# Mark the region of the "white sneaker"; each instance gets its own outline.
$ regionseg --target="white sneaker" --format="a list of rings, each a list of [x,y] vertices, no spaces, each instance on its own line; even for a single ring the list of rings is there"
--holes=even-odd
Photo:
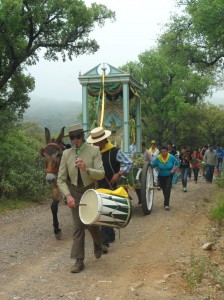
[[[187,189],[185,188],[182,190],[185,192],[187,192]]]
[[[165,210],[170,210],[170,207],[169,206],[165,206]]]

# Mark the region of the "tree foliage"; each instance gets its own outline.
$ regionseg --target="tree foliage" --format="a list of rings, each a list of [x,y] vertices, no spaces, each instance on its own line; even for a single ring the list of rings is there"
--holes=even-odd
[[[143,135],[149,139],[155,138],[160,144],[172,139],[173,143],[194,145],[195,141],[195,137],[198,136],[197,144],[209,142],[213,144],[223,140],[223,133],[220,129],[220,123],[222,119],[222,109],[205,103],[206,97],[212,94],[213,88],[219,86],[222,82],[223,57],[224,53],[223,22],[224,2],[221,0],[178,0],[179,6],[183,5],[183,10],[181,14],[177,15],[173,15],[163,34],[159,37],[157,47],[146,51],[139,55],[139,61],[135,62],[129,62],[122,68],[129,72],[144,85],[141,95],[142,111]]]
[[[38,63],[38,54],[41,49],[45,49],[44,58],[48,60],[58,60],[60,55],[64,61],[85,53],[93,53],[97,51],[99,47],[97,43],[94,39],[90,39],[89,35],[96,26],[103,26],[106,19],[114,19],[116,14],[103,5],[98,5],[94,3],[88,8],[82,0],[52,0],[48,1],[44,0],[2,0],[0,3],[0,109],[3,110],[17,111],[22,114],[27,107],[29,99],[28,94],[34,87],[34,79],[29,75],[24,75],[25,65],[32,65]]]
[[[13,127],[8,131],[0,134],[1,145],[0,152],[0,198],[21,199],[35,201],[40,201],[46,198],[47,187],[45,181],[45,175],[43,169],[44,164],[39,152],[40,147],[44,145],[40,140],[40,136],[36,131],[38,127],[34,124],[29,123],[29,132],[31,133],[31,128],[35,129],[36,135],[29,135],[19,126]],[[27,126],[26,129],[28,131]]]

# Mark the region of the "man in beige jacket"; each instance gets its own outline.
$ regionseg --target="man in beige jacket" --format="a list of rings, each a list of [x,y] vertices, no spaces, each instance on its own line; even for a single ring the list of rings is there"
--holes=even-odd
[[[71,208],[73,221],[73,243],[71,251],[71,258],[77,259],[71,270],[72,273],[77,273],[83,270],[84,266],[84,258],[85,254],[84,250],[85,236],[85,226],[81,221],[79,215],[79,210],[78,206],[81,198],[84,192],[89,189],[94,188],[95,181],[102,179],[104,176],[104,170],[100,152],[98,147],[89,145],[84,141],[84,132],[81,124],[75,124],[68,127],[69,136],[73,147],[64,151],[61,161],[57,181],[61,193],[66,197],[68,207]],[[87,227],[92,236],[94,244],[94,253],[96,258],[100,258],[102,254],[102,249],[103,237],[99,227],[90,225],[87,226]]]

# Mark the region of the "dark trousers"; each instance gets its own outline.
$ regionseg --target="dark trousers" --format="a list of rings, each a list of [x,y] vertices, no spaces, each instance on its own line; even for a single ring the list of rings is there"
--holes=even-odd
[[[213,178],[214,170],[215,166],[211,165],[208,165],[207,163],[206,168],[206,175],[205,175],[207,183],[208,182],[212,182]]]
[[[182,168],[180,169],[181,173],[182,186],[185,188],[187,187],[187,178],[189,170],[189,168]]]
[[[193,168],[194,177],[194,181],[197,182],[198,178],[199,169],[197,168]]]
[[[164,198],[164,206],[169,206],[170,198],[171,189],[172,185],[172,180],[173,176],[172,174],[168,176],[160,176],[159,174],[158,178],[160,183],[160,186],[163,192]]]
[[[88,225],[84,225],[81,221],[79,215],[79,207],[74,207],[76,208],[71,208],[73,221],[73,242],[71,252],[71,258],[83,258],[84,260],[85,254],[84,248],[85,240],[85,229],[86,227],[89,231],[92,237],[94,243],[100,247],[101,247],[103,242],[103,238],[102,233],[99,226]],[[76,191],[72,189],[71,193],[75,198],[76,201],[79,202],[83,194],[83,191]]]
[[[108,226],[101,226],[101,230],[103,234],[104,240],[103,244],[106,245],[107,245],[115,240],[115,232],[113,228]]]

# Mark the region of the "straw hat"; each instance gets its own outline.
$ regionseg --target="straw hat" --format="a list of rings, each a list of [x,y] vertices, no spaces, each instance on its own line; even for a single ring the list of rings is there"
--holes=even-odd
[[[155,140],[151,140],[151,144],[155,144],[156,143]]]
[[[87,142],[93,144],[101,141],[105,139],[111,135],[111,131],[107,130],[103,130],[105,129],[102,127],[98,127],[91,130],[91,135],[87,138]]]
[[[81,123],[77,123],[79,124],[75,124],[68,126],[68,131],[69,135],[71,133],[78,135],[76,134],[80,134],[84,133],[83,128]]]

